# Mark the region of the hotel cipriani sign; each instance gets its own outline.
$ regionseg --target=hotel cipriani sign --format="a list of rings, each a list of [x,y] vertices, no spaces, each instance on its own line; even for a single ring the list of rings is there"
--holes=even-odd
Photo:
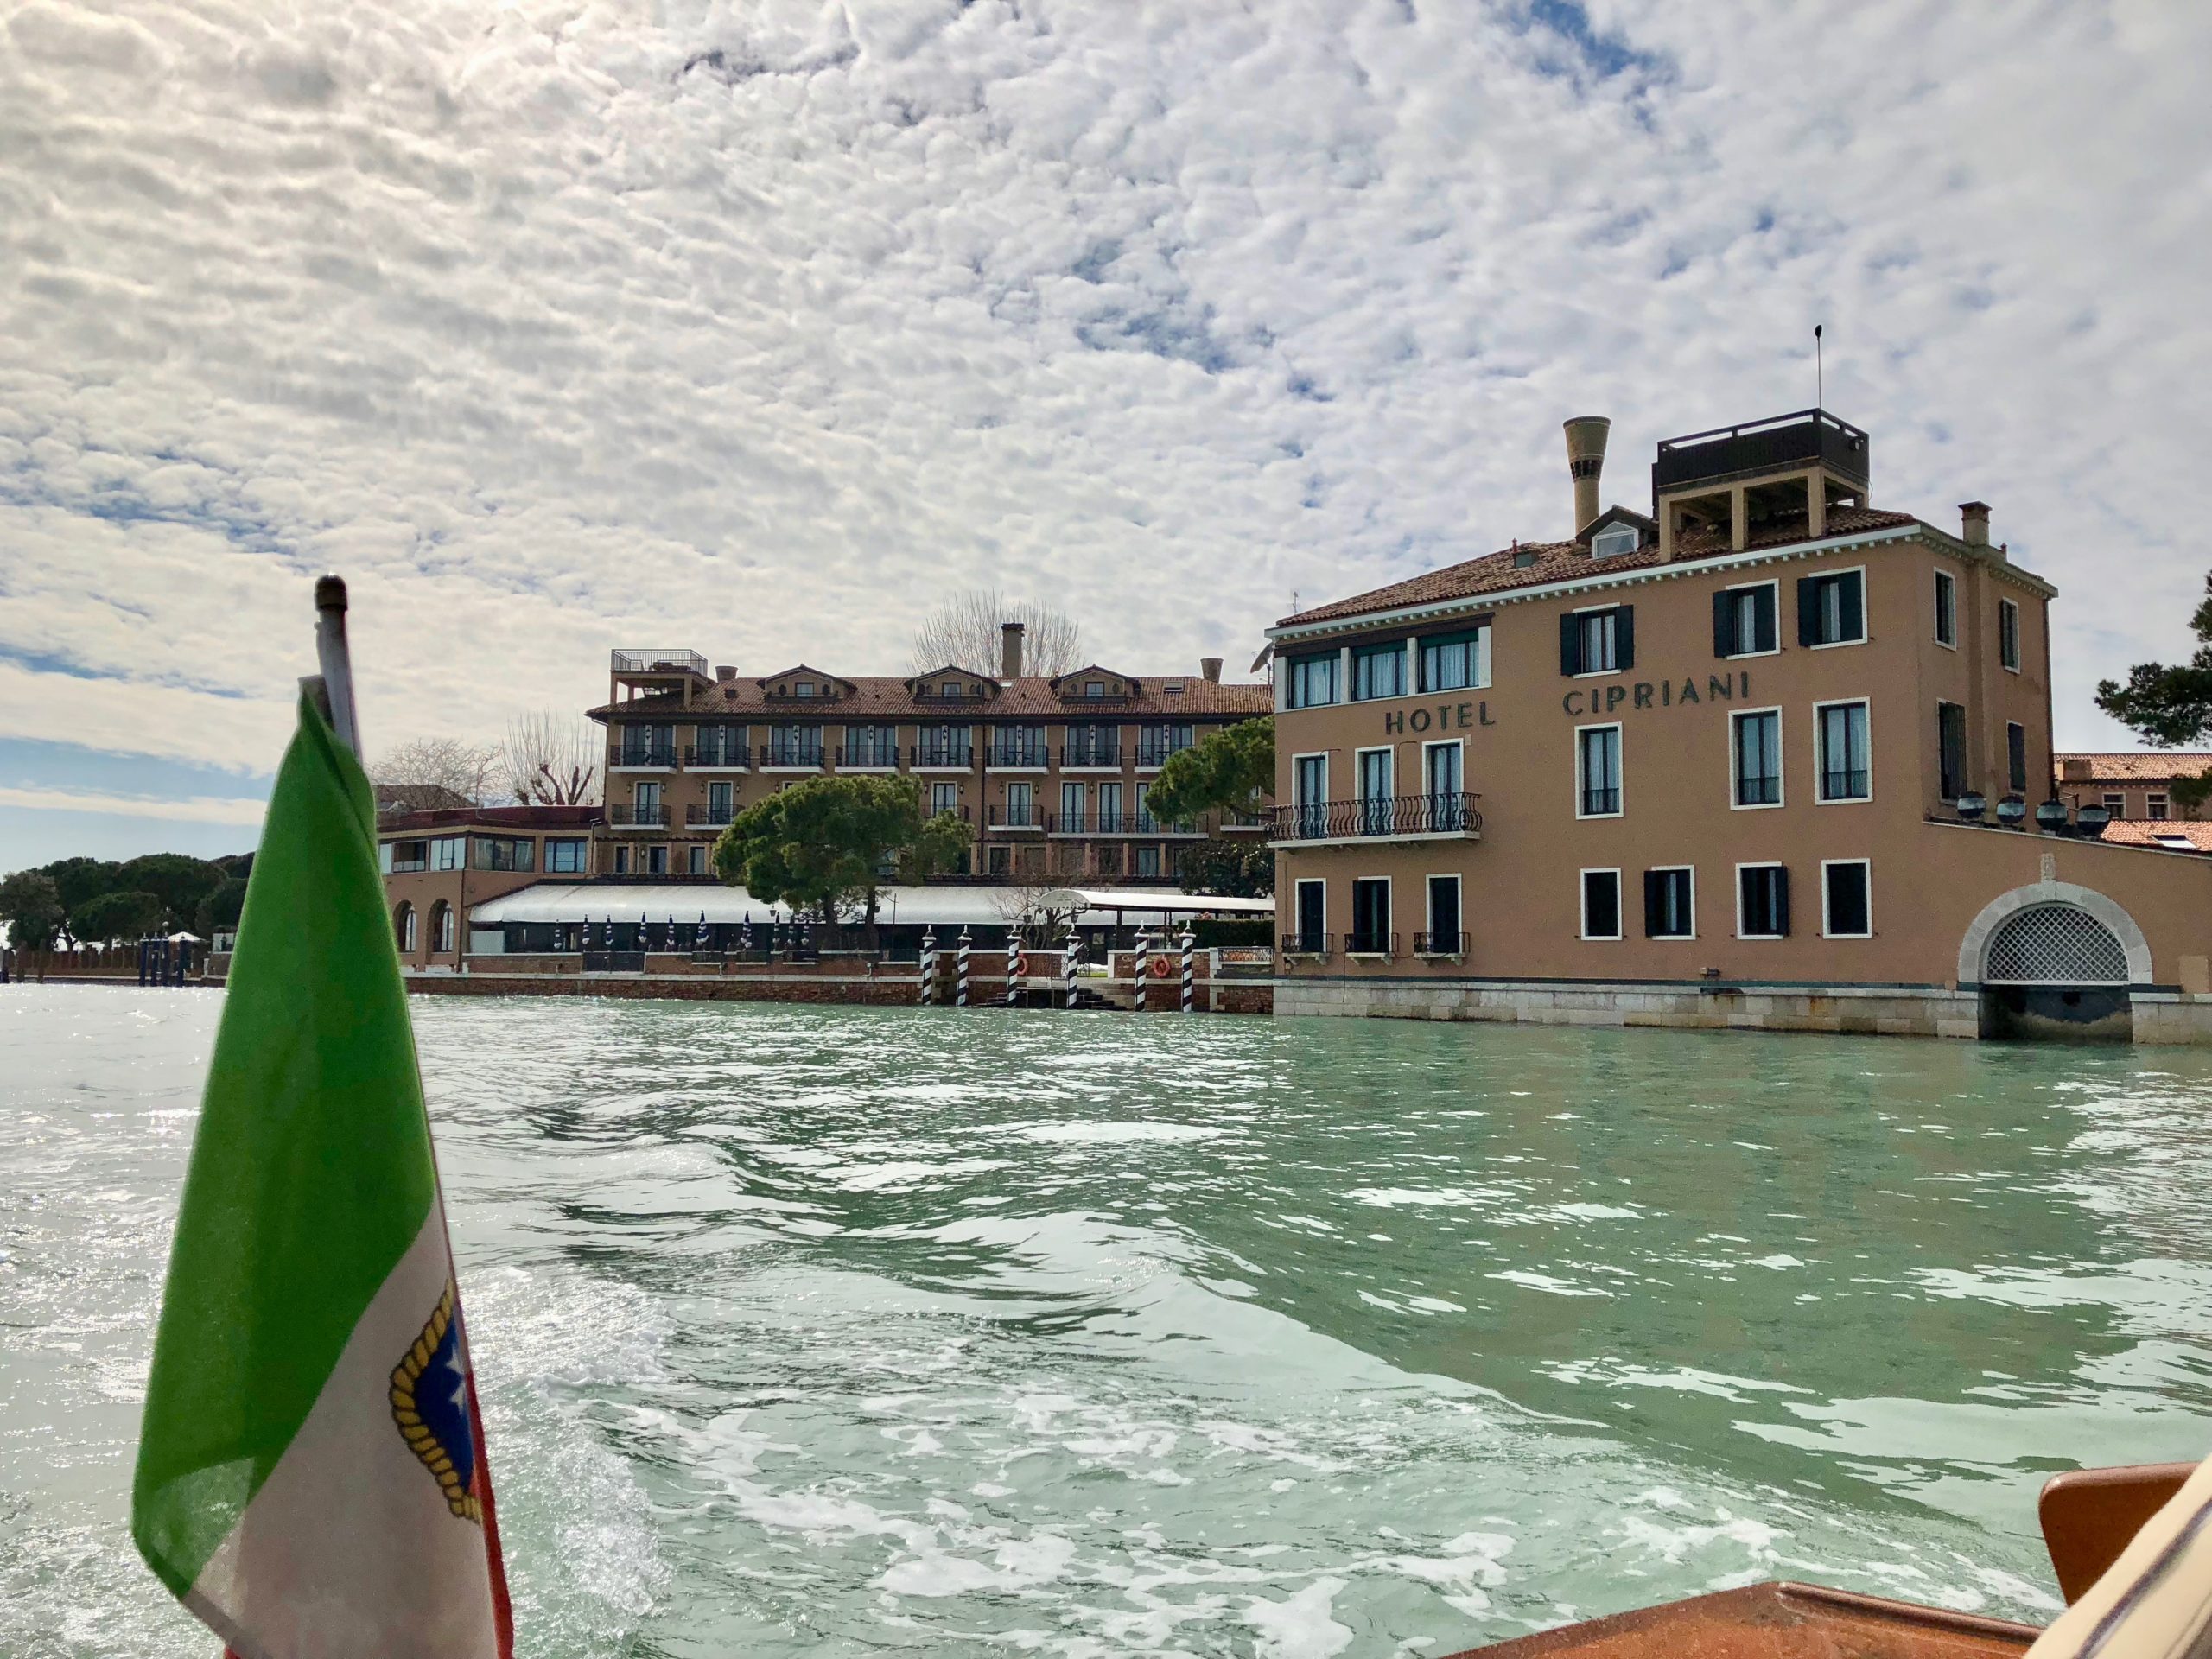
[[[1701,706],[1709,702],[1731,702],[1751,696],[1749,671],[1655,681],[1618,682],[1571,689],[1560,700],[1563,714],[1573,718],[1604,716],[1624,708],[1638,709]],[[1391,736],[1446,733],[1497,724],[1485,699],[1426,704],[1386,712],[1382,717],[1384,734]]]

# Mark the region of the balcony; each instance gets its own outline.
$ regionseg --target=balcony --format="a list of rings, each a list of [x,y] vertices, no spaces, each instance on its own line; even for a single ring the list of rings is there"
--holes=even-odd
[[[1384,959],[1395,957],[1399,954],[1399,935],[1395,932],[1355,931],[1345,937],[1344,949],[1347,957],[1360,957]]]
[[[1135,766],[1141,770],[1157,770],[1165,764],[1166,760],[1186,746],[1176,746],[1140,743],[1135,749]]]
[[[821,770],[823,766],[824,749],[818,741],[812,743],[771,743],[761,747],[757,753],[757,766],[763,770]]]
[[[1048,827],[1050,834],[1059,836],[1148,836],[1169,838],[1197,838],[1206,833],[1203,825],[1160,820],[1146,811],[1053,815]]]
[[[972,742],[925,743],[910,746],[908,754],[910,766],[918,770],[973,770],[974,751]]]
[[[1118,743],[1068,745],[1060,751],[1059,764],[1063,768],[1111,770],[1120,770],[1122,764],[1122,749]]]
[[[725,806],[690,804],[685,807],[685,823],[688,828],[721,828],[728,826],[733,821],[737,810],[735,804]]]
[[[698,652],[686,649],[667,648],[632,648],[613,650],[609,666],[614,675],[692,674],[702,679],[711,677],[709,661]]]
[[[1263,814],[1227,810],[1218,816],[1216,829],[1222,834],[1243,834],[1264,832],[1269,826],[1268,819]]]
[[[1765,472],[1785,471],[1816,463],[1841,479],[1866,486],[1869,478],[1869,435],[1815,408],[1760,421],[1664,440],[1658,444],[1652,475],[1655,495]]]
[[[617,750],[610,769],[619,771],[664,771],[675,769],[677,762],[677,751],[673,745],[628,747]]]
[[[1414,935],[1414,955],[1421,957],[1463,958],[1467,951],[1469,935],[1465,931],[1453,932],[1419,932]]]
[[[747,745],[739,744],[684,747],[683,764],[687,770],[715,770],[743,771],[748,767],[751,752]]]
[[[896,771],[899,762],[899,752],[896,745],[862,745],[859,746],[841,746],[836,752],[836,766],[842,771]]]
[[[614,804],[607,808],[608,822],[613,828],[639,830],[665,830],[669,825],[669,810],[664,804]]]
[[[1281,954],[1286,958],[1303,957],[1317,959],[1325,959],[1332,954],[1333,936],[1325,932],[1301,932],[1282,935],[1281,942]]]
[[[1348,844],[1395,840],[1479,839],[1482,822],[1472,792],[1459,791],[1274,807],[1267,813],[1270,845],[1281,847]]]
[[[1046,828],[1047,816],[1033,804],[1028,806],[995,805],[987,808],[986,823],[988,828],[999,830],[1041,831]]]
[[[1041,742],[1033,743],[992,744],[987,750],[987,766],[988,769],[1046,770],[1049,766],[1050,749]]]

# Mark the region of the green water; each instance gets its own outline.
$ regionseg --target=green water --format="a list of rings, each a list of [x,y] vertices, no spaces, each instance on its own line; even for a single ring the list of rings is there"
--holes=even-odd
[[[2031,1515],[2038,1481],[2075,1465],[2198,1456],[2212,1445],[2211,1056],[1872,1040],[1344,1022],[454,999],[416,1002],[526,1654],[554,1656],[948,1654],[1435,1655],[1533,1627],[1770,1576],[1792,1576],[2041,1621],[2055,1604]],[[10,987],[0,1007],[0,1654],[161,1656],[210,1652],[130,1555],[124,1524],[136,1415],[168,1225],[219,1001],[208,993]]]

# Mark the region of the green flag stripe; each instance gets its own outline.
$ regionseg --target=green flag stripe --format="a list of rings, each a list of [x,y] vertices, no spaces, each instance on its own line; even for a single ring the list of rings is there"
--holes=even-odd
[[[276,780],[247,893],[171,1255],[145,1407],[134,1490],[133,1532],[141,1553],[174,1592],[182,1595],[244,1510],[305,1420],[362,1312],[429,1217],[436,1187],[405,995],[376,860],[372,790],[320,711],[302,696],[298,727]]]

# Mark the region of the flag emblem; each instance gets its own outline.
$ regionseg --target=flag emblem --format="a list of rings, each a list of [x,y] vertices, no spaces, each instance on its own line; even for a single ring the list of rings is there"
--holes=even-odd
[[[449,1279],[438,1304],[391,1376],[390,1398],[393,1420],[412,1452],[438,1483],[452,1515],[481,1524],[481,1505],[474,1488],[475,1436],[468,1409],[467,1363],[461,1346],[461,1321],[456,1315],[456,1289]]]

